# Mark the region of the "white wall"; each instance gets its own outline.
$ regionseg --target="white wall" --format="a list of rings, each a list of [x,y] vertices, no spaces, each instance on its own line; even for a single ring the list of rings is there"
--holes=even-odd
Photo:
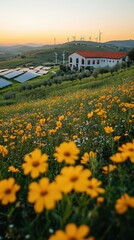
[[[118,63],[121,63],[122,61],[122,59],[114,59],[98,58],[85,58],[80,55],[76,53],[74,53],[70,55],[69,58],[69,64],[72,70],[74,67],[78,67],[79,70],[81,67],[85,67],[85,69],[88,65],[90,68],[90,66],[95,68],[108,66],[112,67]],[[77,59],[79,59],[79,63],[77,65],[76,60]],[[84,64],[81,63],[82,59],[84,60]],[[72,58],[72,63],[70,63],[70,58]],[[90,61],[90,64],[88,64],[88,61]],[[99,64],[96,63],[99,61]],[[92,63],[94,62],[95,64]]]

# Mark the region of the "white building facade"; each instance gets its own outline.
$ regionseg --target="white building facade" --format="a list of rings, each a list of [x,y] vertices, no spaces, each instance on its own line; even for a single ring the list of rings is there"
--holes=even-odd
[[[109,66],[112,67],[118,63],[120,63],[127,58],[127,53],[123,52],[87,52],[77,51],[79,52],[75,52],[70,55],[69,56],[69,65],[72,70],[75,69],[76,69],[80,70],[81,68],[86,69],[87,67],[91,67],[96,68]]]

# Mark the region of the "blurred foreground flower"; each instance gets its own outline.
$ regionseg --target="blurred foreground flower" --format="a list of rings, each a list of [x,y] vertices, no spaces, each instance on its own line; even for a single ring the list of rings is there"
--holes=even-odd
[[[54,156],[60,164],[62,162],[64,161],[68,164],[74,164],[77,159],[78,161],[78,155],[80,151],[79,149],[73,141],[69,141],[71,142],[64,142],[60,144],[60,146],[55,148],[56,152],[55,154],[54,152]]]
[[[110,164],[107,166],[102,167],[102,172],[105,174],[109,174],[109,173],[114,171],[117,167],[117,166]]]
[[[133,141],[128,143],[124,144],[120,147],[117,149],[121,152],[119,153],[117,153],[111,156],[110,159],[111,160],[114,162],[119,163],[123,162],[127,160],[129,158],[132,163],[134,163],[134,139]]]
[[[105,193],[105,189],[104,189],[99,186],[103,183],[102,182],[95,178],[91,178],[93,179],[89,180],[89,184],[87,189],[86,192],[89,196],[90,195],[91,198],[99,197],[98,196],[100,193],[102,194]]]
[[[96,157],[96,153],[92,151],[88,152],[90,153],[85,152],[81,159],[81,163],[83,164],[87,164],[88,162]]]
[[[60,200],[62,197],[62,195],[57,186],[55,182],[50,183],[48,178],[43,177],[45,178],[40,179],[39,183],[35,182],[31,183],[29,186],[28,200],[29,202],[34,204],[34,206],[35,212],[40,213],[44,210],[44,208],[49,210],[54,208],[57,200]]]
[[[92,237],[85,238],[90,231],[90,228],[86,225],[82,225],[79,227],[78,228],[75,224],[71,223],[67,225],[66,224],[65,231],[61,230],[57,230],[54,235],[53,235],[48,239],[51,240],[94,240],[94,237],[90,236]]]
[[[124,144],[120,147],[117,149],[122,152],[120,153],[122,153],[124,157],[129,158],[132,163],[134,163],[134,140],[131,142],[127,142],[129,143]]]
[[[87,187],[89,183],[89,179],[87,178],[91,177],[92,174],[90,170],[86,169],[83,169],[83,166],[79,165],[75,166],[71,166],[62,168],[61,173],[61,175],[57,175],[55,180],[62,192],[67,193],[71,192],[73,190],[77,192],[82,192],[86,191]]]
[[[122,195],[120,199],[117,200],[115,207],[116,211],[118,214],[122,214],[126,212],[127,211],[129,207],[134,208],[134,197],[131,197],[126,193]]]
[[[41,154],[41,150],[39,149],[35,149],[35,150],[30,153],[31,154],[26,154],[24,158],[25,163],[22,164],[22,167],[24,171],[25,176],[26,175],[31,174],[31,177],[34,178],[38,177],[41,174],[39,173],[43,173],[47,171],[48,166],[47,159],[48,161],[48,156],[45,154]]]
[[[5,179],[0,181],[0,200],[3,205],[7,205],[8,203],[12,203],[16,201],[16,193],[20,188],[20,186],[19,185],[15,183],[15,179],[13,178],[8,178],[10,179]]]

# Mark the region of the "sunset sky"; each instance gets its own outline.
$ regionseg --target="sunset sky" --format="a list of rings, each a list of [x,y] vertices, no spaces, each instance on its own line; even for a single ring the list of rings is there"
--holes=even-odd
[[[76,40],[78,40],[85,37],[85,40],[89,40],[90,36],[92,41],[96,41],[100,30],[102,32],[101,41],[103,42],[111,40],[119,40],[134,39],[134,0],[0,0],[0,44],[18,44],[35,43],[46,44],[61,43],[73,40],[73,36],[76,36]]]

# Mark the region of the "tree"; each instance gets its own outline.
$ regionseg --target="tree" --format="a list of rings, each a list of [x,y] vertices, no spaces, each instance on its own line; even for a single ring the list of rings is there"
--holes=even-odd
[[[133,48],[129,51],[128,56],[130,61],[133,62],[134,62],[134,48]]]

